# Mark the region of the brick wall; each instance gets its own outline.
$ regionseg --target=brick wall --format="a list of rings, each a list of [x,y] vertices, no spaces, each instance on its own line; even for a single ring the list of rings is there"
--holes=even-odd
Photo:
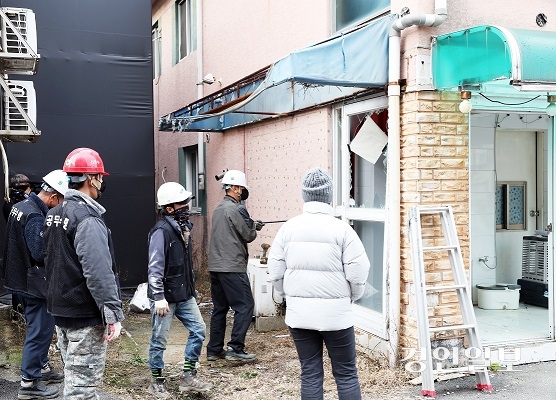
[[[412,262],[407,230],[408,222],[408,211],[415,206],[431,206],[452,205],[458,234],[466,269],[469,277],[469,214],[468,151],[468,117],[458,111],[458,106],[460,102],[459,93],[424,91],[403,94],[401,106],[401,161],[400,165],[401,185],[401,305],[400,347],[417,348],[417,327],[414,295]],[[429,307],[428,312],[430,326],[449,325],[461,323],[458,301],[454,292],[429,294],[427,300]],[[453,282],[451,267],[447,254],[432,252],[425,255],[426,281],[442,281],[444,285]],[[422,223],[424,246],[438,246],[444,243],[439,221],[432,220],[432,216],[423,216]],[[442,339],[463,336],[464,332],[449,331],[436,334],[436,339]]]

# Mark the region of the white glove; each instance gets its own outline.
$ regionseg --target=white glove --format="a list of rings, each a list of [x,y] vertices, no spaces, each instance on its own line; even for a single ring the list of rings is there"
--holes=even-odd
[[[109,328],[110,332],[109,333],[105,338],[106,341],[109,342],[119,337],[122,329],[121,322],[117,322],[113,324],[109,324]]]
[[[164,317],[170,310],[168,303],[165,299],[155,301],[155,315],[162,317]]]

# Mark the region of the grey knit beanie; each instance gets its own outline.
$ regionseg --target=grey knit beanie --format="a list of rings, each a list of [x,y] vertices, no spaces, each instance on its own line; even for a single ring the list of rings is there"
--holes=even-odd
[[[332,178],[327,172],[320,168],[313,168],[307,172],[302,181],[301,190],[302,188],[302,197],[305,202],[314,201],[322,202],[328,204],[332,203],[333,192],[332,187]]]

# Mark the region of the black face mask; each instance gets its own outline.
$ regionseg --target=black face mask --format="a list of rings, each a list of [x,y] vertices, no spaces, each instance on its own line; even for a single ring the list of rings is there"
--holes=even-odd
[[[189,207],[186,206],[176,210],[173,212],[171,214],[182,230],[184,232],[186,227],[187,228],[191,229],[192,225],[189,220],[190,213],[189,212]]]
[[[105,181],[102,181],[100,185],[100,188],[97,188],[96,185],[93,185],[97,191],[98,196],[97,199],[97,200],[101,198],[102,194],[106,189],[106,185]],[[97,181],[98,183],[98,180]]]
[[[10,189],[10,198],[12,203],[14,204],[21,201],[25,200],[28,196],[28,195],[29,194],[25,193],[25,190],[17,189]]]
[[[249,191],[245,188],[243,188],[242,191],[241,196],[241,200],[244,201],[248,199],[249,195]]]

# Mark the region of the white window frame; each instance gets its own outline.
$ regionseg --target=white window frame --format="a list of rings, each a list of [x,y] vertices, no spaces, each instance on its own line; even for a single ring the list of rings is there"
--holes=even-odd
[[[373,12],[366,15],[362,15],[356,20],[350,24],[342,27],[337,27],[337,6],[338,2],[345,3],[353,0],[331,0],[333,31],[343,31],[351,29],[368,21],[370,21],[386,13],[391,10],[391,0],[390,5],[382,9],[378,9]]]
[[[196,197],[190,201],[190,210],[200,212],[199,201],[198,174],[198,150],[196,145],[190,146],[180,148],[180,161],[179,180],[182,185]]]
[[[180,0],[176,2],[177,6],[177,46],[178,60],[182,59],[193,52],[197,47],[197,18],[196,14],[197,10],[197,0]],[[185,15],[185,21],[183,21],[183,15]]]
[[[335,130],[333,140],[334,149],[333,156],[333,165],[334,187],[336,191],[333,204],[336,216],[349,223],[354,220],[380,222],[386,224],[386,209],[349,207],[351,174],[350,169],[350,151],[348,146],[350,138],[349,116],[387,108],[388,104],[387,97],[383,96],[344,105],[335,109],[334,116],[334,124]],[[386,236],[384,240],[383,257],[382,307],[382,313],[354,304],[355,323],[357,327],[386,340],[388,339],[387,321],[388,317],[387,269]],[[341,113],[341,121],[338,121],[338,113]],[[376,264],[370,268],[377,268]],[[342,154],[338,154],[341,150]]]

